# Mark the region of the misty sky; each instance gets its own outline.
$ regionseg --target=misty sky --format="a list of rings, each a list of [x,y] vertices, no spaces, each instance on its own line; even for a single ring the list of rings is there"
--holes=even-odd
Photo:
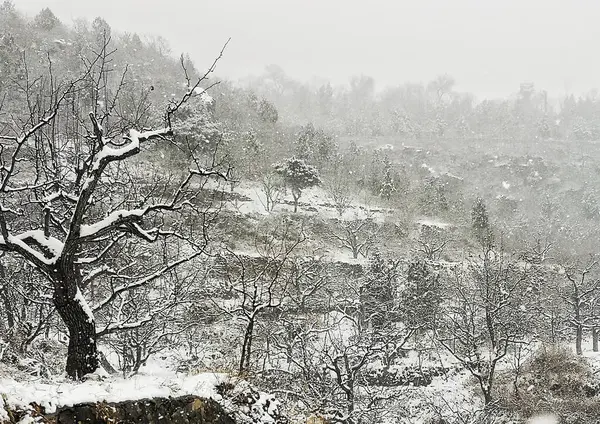
[[[235,79],[251,74],[259,74],[267,64],[277,63],[291,76],[305,80],[318,76],[343,84],[353,75],[366,74],[375,78],[379,88],[408,81],[425,82],[439,74],[448,73],[457,80],[458,89],[476,93],[478,97],[505,96],[518,90],[520,82],[529,81],[557,96],[566,92],[578,94],[600,85],[600,1],[594,0],[319,0],[13,0],[17,7],[31,16],[47,5],[63,22],[70,23],[74,18],[103,16],[114,30],[161,35],[168,39],[174,52],[189,52],[200,70],[209,64],[229,36],[233,39],[216,73]]]

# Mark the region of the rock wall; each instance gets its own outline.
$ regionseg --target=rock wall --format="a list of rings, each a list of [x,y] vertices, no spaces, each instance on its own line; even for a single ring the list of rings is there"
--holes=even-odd
[[[9,411],[10,423],[19,423],[27,414],[37,418],[33,422],[53,424],[166,424],[235,424],[235,422],[216,401],[192,396],[185,396],[176,398],[157,398],[115,403],[86,403],[58,409],[55,414],[45,415],[34,405],[30,411]]]

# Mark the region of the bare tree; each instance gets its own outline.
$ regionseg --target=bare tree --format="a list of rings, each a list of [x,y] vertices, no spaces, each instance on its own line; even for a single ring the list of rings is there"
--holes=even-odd
[[[349,424],[365,422],[373,422],[373,417],[385,411],[387,396],[378,388],[372,388],[366,378],[366,371],[369,365],[380,360],[382,356],[396,352],[396,358],[412,334],[411,330],[398,323],[375,329],[365,326],[354,304],[348,306],[339,298],[333,310],[321,316],[312,314],[299,322],[286,321],[291,331],[280,331],[274,338],[274,343],[286,356],[293,381],[291,385],[303,388],[298,395],[312,412],[327,415],[328,421]],[[358,289],[353,295],[358,297]]]
[[[286,193],[286,189],[284,181],[279,175],[273,172],[269,172],[261,179],[261,190],[265,196],[265,201],[263,205],[267,212],[272,212],[277,204],[281,203]]]
[[[597,305],[600,288],[600,279],[595,276],[598,271],[598,267],[599,263],[597,258],[593,256],[581,266],[571,265],[564,268],[564,276],[566,280],[566,284],[561,292],[564,301],[569,305],[571,311],[568,318],[568,322],[575,332],[575,337],[576,353],[582,355],[582,344],[584,331],[590,328],[595,329],[598,324],[598,317],[593,313]]]
[[[260,316],[265,313],[281,306],[286,296],[291,274],[290,266],[293,266],[292,254],[305,239],[304,231],[296,229],[291,223],[287,222],[277,226],[255,240],[255,249],[258,256],[246,256],[229,249],[219,258],[224,262],[226,290],[234,294],[236,302],[225,306],[217,304],[223,311],[234,317],[243,319],[243,332],[239,365],[239,372],[244,373],[250,371],[256,327]]]
[[[338,220],[335,226],[331,229],[330,234],[333,239],[340,243],[340,247],[349,249],[354,259],[357,259],[359,255],[366,257],[370,249],[376,241],[380,230],[380,228],[370,216],[364,219],[346,220]]]
[[[429,225],[422,225],[420,235],[418,241],[419,246],[417,250],[424,255],[426,259],[434,261],[440,260],[445,250],[453,240],[443,229]]]
[[[108,82],[109,41],[105,39],[99,53],[83,59],[83,74],[73,81],[61,82],[54,76],[50,58],[47,74],[34,80],[26,79],[21,87],[27,101],[24,116],[1,130],[0,137],[0,249],[18,255],[33,265],[51,283],[53,305],[70,333],[66,369],[71,378],[80,378],[98,368],[97,341],[99,334],[95,314],[126,293],[157,280],[163,274],[203,253],[207,236],[201,232],[180,232],[165,226],[164,213],[175,212],[180,218],[189,212],[204,214],[202,208],[193,207],[199,193],[194,180],[214,176],[225,179],[225,174],[200,166],[198,160],[185,176],[175,181],[162,179],[149,187],[136,187],[137,196],[129,197],[136,181],[135,175],[128,172],[127,161],[140,153],[143,147],[154,141],[166,141],[174,135],[172,120],[179,108],[198,93],[199,87],[214,69],[221,54],[205,74],[189,87],[181,99],[168,105],[163,125],[155,129],[134,129],[141,123],[119,118],[119,99],[125,84],[125,72],[120,82],[111,87]],[[189,244],[188,254],[150,272],[139,276],[125,275],[110,266],[111,255],[131,236],[143,242],[152,243],[165,237],[181,239]],[[121,277],[122,283],[112,286],[106,297],[90,307],[84,294],[93,279],[110,275]],[[94,93],[87,124],[82,117],[71,121],[72,111],[87,105],[78,95],[85,92]],[[138,324],[117,322],[102,330],[102,334]],[[103,108],[94,95],[106,94]]]
[[[451,274],[448,283],[450,290],[446,304],[442,308],[442,316],[445,321],[443,329],[438,330],[438,339],[442,346],[464,366],[478,381],[486,405],[490,405],[493,399],[492,390],[498,364],[507,354],[510,348],[523,342],[526,333],[527,309],[522,296],[525,292],[524,284],[527,280],[527,270],[508,260],[503,251],[493,249],[490,243],[484,243],[481,258],[470,263],[466,269],[457,266]]]

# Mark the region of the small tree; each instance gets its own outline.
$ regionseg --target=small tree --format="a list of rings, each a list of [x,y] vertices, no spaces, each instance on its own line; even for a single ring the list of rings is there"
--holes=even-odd
[[[286,295],[293,273],[294,264],[291,255],[305,239],[302,229],[294,228],[291,223],[286,222],[281,225],[277,225],[269,231],[259,231],[265,235],[258,236],[254,243],[257,256],[244,256],[227,249],[227,253],[219,258],[224,263],[226,290],[234,294],[236,300],[224,306],[216,305],[222,311],[232,316],[240,318],[243,323],[241,350],[239,364],[239,373],[249,372],[251,365],[251,358],[254,351],[255,338],[259,320],[264,314],[282,306],[283,301]]]
[[[398,190],[397,189],[393,176],[392,171],[392,164],[387,155],[384,159],[384,173],[383,180],[379,192],[380,196],[384,198],[389,201],[394,193]]]
[[[274,165],[275,172],[282,176],[286,184],[291,190],[294,202],[294,212],[297,212],[298,202],[304,189],[320,185],[321,181],[317,170],[312,166],[305,163],[304,160],[293,157],[283,162]]]
[[[404,321],[407,325],[413,328],[421,328],[435,330],[437,326],[439,311],[442,300],[440,283],[439,282],[439,274],[433,270],[427,262],[419,260],[410,263],[407,271],[405,287],[400,296],[400,301],[405,312]]]
[[[577,355],[582,355],[582,344],[584,331],[591,328],[595,330],[598,323],[597,317],[594,313],[598,300],[598,295],[600,291],[600,281],[595,274],[598,272],[599,262],[597,258],[592,256],[587,263],[582,266],[573,265],[565,267],[564,272],[564,276],[566,280],[566,284],[561,292],[561,296],[570,309],[568,320],[569,325],[575,330],[575,337],[576,351]],[[595,343],[597,343],[597,335],[594,334]]]
[[[332,137],[320,129],[316,129],[312,123],[310,123],[300,129],[296,143],[296,153],[297,157],[315,165],[322,166],[332,158],[337,150],[337,146]]]
[[[265,197],[265,201],[263,205],[266,211],[269,212],[273,211],[276,205],[280,203],[284,196],[286,191],[284,182],[282,176],[276,173],[270,172],[262,177],[260,190],[261,190]]]
[[[370,324],[373,329],[380,329],[391,322],[391,312],[395,306],[395,286],[399,271],[400,261],[389,259],[385,259],[379,252],[375,251],[369,257],[369,262],[365,278],[365,282],[360,288],[360,297],[362,321]]]
[[[353,165],[350,159],[342,155],[337,155],[331,162],[330,166],[327,167],[328,175],[324,180],[323,187],[333,202],[334,206],[340,217],[342,217],[344,213],[350,206],[352,202],[355,189],[352,182],[353,176]]]
[[[416,250],[423,255],[427,260],[434,261],[440,260],[445,250],[452,240],[443,229],[432,225],[421,225],[420,234],[418,241],[419,246]]]
[[[365,258],[368,254],[370,249],[375,243],[380,231],[380,226],[370,217],[364,219],[346,220],[341,220],[332,228],[331,233],[332,238],[340,243],[340,247],[350,249],[353,259],[357,259],[361,255]]]
[[[442,328],[438,332],[438,340],[447,351],[459,361],[471,375],[477,379],[486,406],[490,405],[493,399],[493,386],[498,365],[514,346],[524,342],[532,315],[528,312],[525,286],[530,279],[528,270],[507,259],[504,250],[494,250],[489,244],[484,247],[480,258],[471,262],[466,269],[462,267],[455,268],[446,285],[450,291],[447,295],[448,301],[441,307],[441,315],[445,322]]]

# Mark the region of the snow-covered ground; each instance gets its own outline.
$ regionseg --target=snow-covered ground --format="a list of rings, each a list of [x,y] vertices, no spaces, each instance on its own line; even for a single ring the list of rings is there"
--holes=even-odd
[[[16,407],[27,408],[28,404],[34,402],[44,407],[47,412],[52,413],[59,407],[88,402],[116,402],[155,397],[173,397],[187,395],[194,395],[213,399],[218,401],[222,398],[215,390],[216,385],[228,379],[228,375],[221,373],[209,373],[187,374],[178,373],[165,362],[152,358],[144,368],[136,375],[126,378],[120,375],[107,375],[100,371],[89,376],[87,380],[81,383],[74,382],[66,377],[59,377],[51,379],[39,378],[22,378],[0,374],[0,392],[10,407]]]
[[[101,371],[91,375],[83,382],[76,383],[64,376],[47,379],[22,375],[0,368],[0,422],[9,419],[5,409],[27,411],[32,409],[30,404],[34,403],[44,408],[45,413],[54,413],[59,407],[72,406],[80,403],[119,402],[158,397],[175,397],[190,395],[212,399],[218,402],[240,422],[271,423],[279,413],[280,404],[272,395],[254,390],[247,382],[224,373],[205,372],[197,373],[181,373],[176,371],[176,367],[166,360],[151,358],[138,374],[125,378],[121,375],[108,375]],[[231,383],[234,389],[224,397],[218,393],[217,386],[222,383]],[[248,405],[232,404],[231,398],[244,392],[243,398],[247,400]]]
[[[340,217],[333,201],[326,191],[319,187],[315,187],[302,190],[302,195],[299,201],[298,213],[309,215],[317,215],[323,219],[332,219],[337,218],[346,221],[371,218],[376,222],[383,222],[386,215],[393,211],[371,205],[356,198]],[[251,200],[244,201],[242,200],[231,202],[229,207],[245,215],[252,215],[254,214],[265,215],[271,214],[266,209],[266,197],[259,184],[252,182],[243,182],[234,188],[234,192]],[[293,212],[292,195],[288,192],[281,202],[277,204],[271,213]]]

